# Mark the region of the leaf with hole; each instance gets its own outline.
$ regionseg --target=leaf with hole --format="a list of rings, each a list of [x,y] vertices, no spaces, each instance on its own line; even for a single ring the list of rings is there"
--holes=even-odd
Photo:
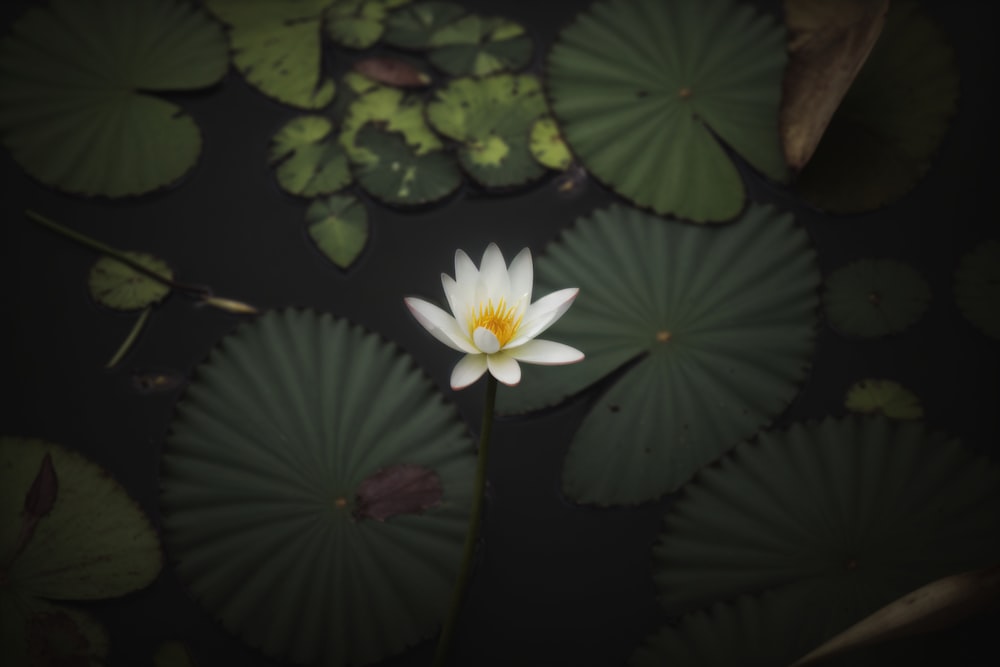
[[[368,238],[368,216],[363,203],[351,196],[334,196],[314,201],[306,211],[306,219],[309,235],[324,254],[341,269],[348,269],[357,258],[366,245]]]

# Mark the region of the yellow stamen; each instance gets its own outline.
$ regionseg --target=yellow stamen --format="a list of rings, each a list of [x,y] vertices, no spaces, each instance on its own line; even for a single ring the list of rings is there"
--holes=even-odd
[[[516,305],[508,307],[502,298],[495,307],[490,299],[484,304],[479,305],[478,311],[474,310],[469,319],[469,330],[470,336],[480,327],[485,328],[493,333],[498,340],[501,348],[511,340],[521,324],[522,316],[515,317],[517,309]]]

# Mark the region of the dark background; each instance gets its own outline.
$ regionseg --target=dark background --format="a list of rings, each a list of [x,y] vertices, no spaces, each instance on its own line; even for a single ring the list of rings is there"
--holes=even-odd
[[[454,250],[463,247],[476,259],[488,242],[496,241],[509,259],[525,245],[537,253],[574,220],[618,198],[591,181],[571,199],[558,193],[552,178],[514,194],[489,194],[468,186],[446,202],[417,214],[368,203],[371,239],[361,258],[345,273],[328,261],[308,239],[303,220],[307,202],[280,192],[265,158],[269,139],[281,125],[302,112],[270,101],[232,73],[208,92],[174,96],[195,119],[205,136],[201,160],[183,181],[164,191],[120,202],[59,194],[25,176],[6,152],[0,152],[2,234],[0,272],[4,324],[0,329],[0,376],[3,380],[2,433],[38,437],[74,448],[112,472],[158,524],[158,461],[180,390],[143,395],[132,388],[133,372],[166,371],[188,375],[214,344],[242,319],[173,295],[154,312],[134,349],[113,372],[103,367],[133,324],[134,315],[111,312],[91,302],[85,281],[96,254],[27,221],[21,212],[28,207],[119,248],[146,251],[169,261],[180,281],[212,286],[215,293],[269,308],[303,305],[349,318],[405,348],[454,402],[471,429],[478,428],[483,383],[455,394],[447,381],[457,355],[434,340],[412,320],[401,299],[411,293],[443,302],[438,273],[452,270]],[[1000,447],[1000,358],[997,345],[960,317],[951,291],[958,258],[985,238],[997,238],[995,80],[997,8],[991,1],[928,5],[955,49],[961,74],[959,110],[930,171],[913,192],[881,211],[855,216],[832,216],[807,210],[790,195],[747,173],[750,197],[792,208],[814,242],[823,274],[857,257],[894,257],[910,263],[929,281],[934,296],[927,314],[904,335],[859,343],[840,338],[821,321],[811,374],[777,426],[842,412],[843,393],[863,376],[897,379],[923,398],[928,428],[950,432],[995,459]],[[574,506],[560,495],[560,461],[586,410],[588,395],[563,407],[531,418],[499,421],[494,432],[484,550],[473,580],[455,648],[456,665],[623,665],[637,644],[666,620],[654,599],[649,552],[670,497],[635,508],[600,510]],[[185,594],[168,566],[150,588],[122,599],[86,605],[110,626],[113,665],[145,665],[162,639],[186,640],[200,664],[274,665],[229,634]],[[522,22],[536,40],[535,72],[558,30],[589,2],[467,1],[469,8]],[[995,613],[965,623],[946,634],[956,664],[1000,664],[1000,648],[987,642],[1000,617]],[[429,665],[433,640],[381,665]],[[3,32],[30,2],[18,0],[2,4]],[[331,50],[331,65],[343,69],[345,52]],[[984,646],[991,657],[980,663],[970,657]]]

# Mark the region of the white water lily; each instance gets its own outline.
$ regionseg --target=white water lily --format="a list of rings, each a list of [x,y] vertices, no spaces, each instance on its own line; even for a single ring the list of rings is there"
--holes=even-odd
[[[478,269],[465,252],[458,250],[455,256],[455,277],[442,273],[442,284],[452,314],[423,299],[408,296],[404,301],[417,321],[440,341],[465,355],[453,369],[450,382],[453,389],[463,389],[478,380],[487,370],[499,381],[508,385],[517,385],[522,377],[519,362],[547,365],[560,365],[582,361],[584,353],[568,345],[536,338],[564,314],[578,294],[578,288],[568,288],[556,291],[532,303],[533,269],[529,248],[523,249],[507,267],[499,247],[491,243],[484,253]]]

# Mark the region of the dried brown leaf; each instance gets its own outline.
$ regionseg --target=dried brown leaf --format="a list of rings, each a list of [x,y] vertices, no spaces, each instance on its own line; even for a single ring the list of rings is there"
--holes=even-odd
[[[430,76],[413,65],[403,60],[381,56],[379,57],[371,57],[356,61],[353,66],[354,70],[371,79],[386,85],[401,88],[417,88],[427,86],[431,81]]]
[[[418,514],[438,504],[442,496],[442,488],[439,476],[434,470],[413,464],[401,464],[381,469],[367,478],[360,484],[356,497],[354,516],[358,519],[370,518],[380,522],[398,514]]]

